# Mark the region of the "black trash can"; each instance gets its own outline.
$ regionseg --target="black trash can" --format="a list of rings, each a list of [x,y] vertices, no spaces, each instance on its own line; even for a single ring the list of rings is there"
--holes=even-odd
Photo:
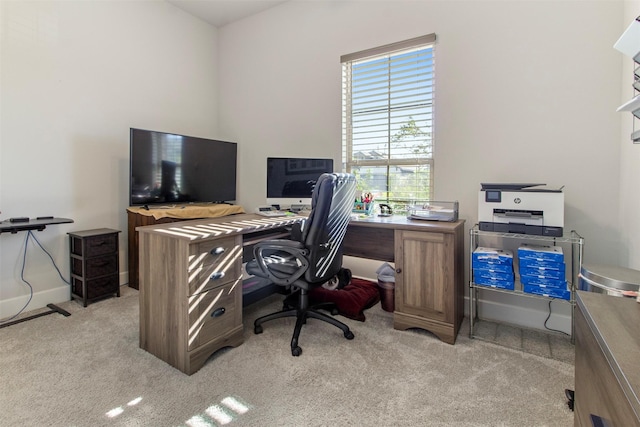
[[[395,308],[395,271],[393,267],[386,262],[375,271],[378,275],[378,287],[382,309],[388,312],[393,312]]]

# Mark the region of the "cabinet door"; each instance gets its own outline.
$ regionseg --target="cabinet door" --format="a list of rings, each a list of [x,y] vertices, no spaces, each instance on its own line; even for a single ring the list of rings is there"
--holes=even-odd
[[[454,273],[452,266],[454,241],[452,235],[440,233],[401,231],[397,231],[395,236],[396,242],[396,269],[401,269],[396,276],[395,301],[395,308],[397,312],[445,322],[453,321]]]

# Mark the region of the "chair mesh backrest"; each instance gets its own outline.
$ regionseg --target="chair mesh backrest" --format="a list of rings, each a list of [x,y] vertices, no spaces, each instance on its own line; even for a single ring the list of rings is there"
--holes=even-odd
[[[355,196],[356,182],[354,175],[342,173],[322,174],[317,182],[312,195],[312,209],[302,231],[302,241],[310,251],[309,260],[311,265],[305,274],[305,280],[312,283],[323,282],[336,275],[342,264],[342,243],[346,232],[353,206]]]

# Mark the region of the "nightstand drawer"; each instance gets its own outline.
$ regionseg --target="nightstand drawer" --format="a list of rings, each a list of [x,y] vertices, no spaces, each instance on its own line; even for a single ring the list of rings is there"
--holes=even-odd
[[[119,265],[118,260],[118,253],[111,254],[100,257],[87,259],[85,262],[86,266],[85,267],[86,271],[83,271],[83,260],[75,257],[72,261],[72,274],[82,276],[87,279],[89,279],[116,273],[118,272]]]
[[[111,234],[102,234],[84,238],[85,253],[82,252],[82,245],[78,244],[72,244],[72,253],[76,255],[80,255],[86,258],[116,252],[118,249],[118,233],[113,233]]]
[[[189,298],[189,307],[195,306],[190,312],[189,316],[188,341],[188,351],[192,350],[217,338],[225,334],[242,323],[241,314],[241,289],[240,282],[232,282],[222,287],[214,289],[204,293],[193,296]]]
[[[72,278],[72,293],[86,300],[89,300],[113,294],[119,294],[119,276],[116,274],[91,280],[84,280],[77,278]],[[86,283],[86,295],[82,285]]]

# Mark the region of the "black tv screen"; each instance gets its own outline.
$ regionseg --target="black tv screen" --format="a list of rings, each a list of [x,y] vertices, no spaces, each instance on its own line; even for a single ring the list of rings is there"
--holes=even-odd
[[[216,203],[236,201],[237,143],[131,128],[130,133],[130,206],[159,205],[170,205],[184,203],[198,203],[211,202]]]

